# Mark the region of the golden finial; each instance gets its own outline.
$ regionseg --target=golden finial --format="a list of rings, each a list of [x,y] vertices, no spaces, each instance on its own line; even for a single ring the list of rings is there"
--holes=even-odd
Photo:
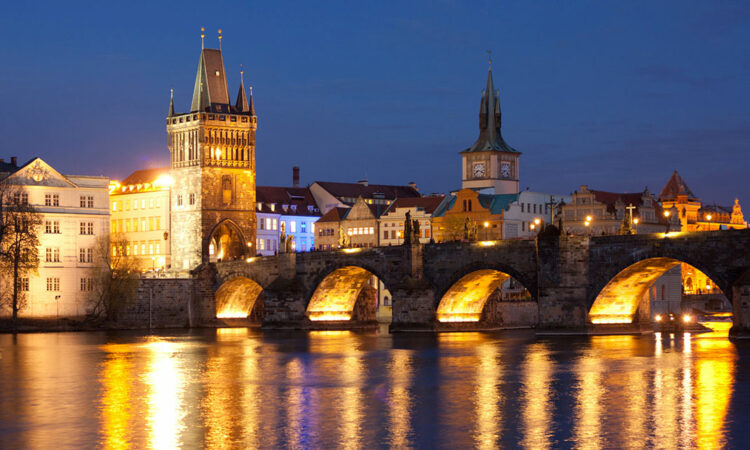
[[[491,69],[492,60],[491,55],[492,51],[491,50],[487,50],[488,58],[489,68]]]
[[[170,98],[173,99],[173,95],[174,89],[172,88],[170,88]]]
[[[249,86],[250,94],[252,97],[253,93],[253,86]]]
[[[222,32],[222,30],[220,29],[218,29],[218,35],[219,45],[219,49],[221,50]]]
[[[205,28],[203,27],[201,27],[201,47],[203,50],[204,46],[205,30]]]
[[[244,69],[242,63],[240,66],[241,82],[241,84],[244,85]]]

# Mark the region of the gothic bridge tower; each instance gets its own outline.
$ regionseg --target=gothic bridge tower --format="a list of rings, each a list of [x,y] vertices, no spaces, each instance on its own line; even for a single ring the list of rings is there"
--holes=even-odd
[[[257,123],[251,89],[249,102],[245,92],[243,74],[235,104],[231,104],[221,50],[202,48],[200,56],[190,112],[176,114],[172,98],[167,121],[168,145],[171,156],[171,170],[172,182],[170,198],[171,214],[171,252],[172,268],[178,270],[192,269],[202,262],[237,259],[255,254],[255,236],[256,232],[255,199],[256,168],[255,163],[255,138]]]

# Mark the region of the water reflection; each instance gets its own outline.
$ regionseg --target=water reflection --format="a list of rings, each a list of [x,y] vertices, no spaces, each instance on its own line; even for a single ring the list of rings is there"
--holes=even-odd
[[[178,343],[160,340],[155,340],[144,345],[148,351],[145,378],[145,383],[147,387],[147,415],[148,445],[153,448],[177,448],[185,425],[182,420],[186,413],[183,402],[183,387],[184,383],[182,371],[178,363],[178,355],[183,347]]]
[[[554,370],[554,363],[550,358],[549,351],[544,343],[536,343],[531,345],[523,366],[522,414],[524,427],[522,445],[528,448],[547,448],[551,447],[550,434],[550,416],[552,407],[551,400],[551,383]]]
[[[581,448],[643,447],[728,447],[748,439],[750,431],[728,425],[750,421],[750,411],[741,407],[748,391],[741,376],[750,349],[723,339],[689,334],[538,340],[531,336],[518,337],[488,333],[452,333],[427,337],[342,333],[267,334],[240,329],[166,337],[90,334],[0,336],[0,440],[3,448],[100,447],[117,449],[199,447],[222,448],[408,448],[412,447],[489,448],[520,446],[535,448],[566,446]]]

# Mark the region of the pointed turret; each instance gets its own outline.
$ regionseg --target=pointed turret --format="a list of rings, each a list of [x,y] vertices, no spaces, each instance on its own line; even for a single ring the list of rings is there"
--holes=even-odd
[[[667,183],[661,192],[658,198],[660,202],[675,200],[681,196],[686,196],[688,201],[695,201],[699,200],[692,192],[678,172],[675,170]]]
[[[195,82],[191,108],[191,112],[204,112],[202,111],[230,113],[230,104],[222,54],[220,50],[212,49],[202,49]]]
[[[482,95],[479,114],[479,123],[480,133],[476,142],[464,152],[493,151],[499,151],[517,153],[517,151],[508,145],[502,137],[501,130],[501,111],[500,106],[499,93],[494,87],[492,72],[490,67],[488,71],[488,77],[486,87]]]
[[[248,88],[250,89],[249,106],[249,113],[253,116],[255,116],[254,102],[253,97],[253,87],[251,86]]]
[[[236,102],[235,108],[237,112],[242,113],[247,113],[250,109],[248,103],[247,97],[245,93],[244,84],[244,71],[241,67],[240,75],[241,73],[241,82]]]
[[[175,115],[174,107],[173,96],[174,89],[170,89],[170,103],[168,117],[171,117]]]

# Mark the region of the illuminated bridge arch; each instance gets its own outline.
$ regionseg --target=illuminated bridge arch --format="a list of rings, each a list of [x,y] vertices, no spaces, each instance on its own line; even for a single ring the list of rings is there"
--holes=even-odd
[[[668,256],[656,256],[642,259],[629,265],[610,278],[603,288],[594,290],[596,295],[589,310],[589,322],[596,324],[629,323],[635,322],[639,306],[650,288],[656,280],[669,270],[683,263],[691,265],[704,273],[716,283],[726,295],[727,292],[723,283],[712,276],[711,271],[706,271],[703,267],[699,267],[683,258],[679,258]]]
[[[335,269],[327,273],[317,285],[306,308],[306,316],[312,321],[345,321],[349,320],[362,321],[375,321],[375,313],[376,289],[371,284],[371,280],[380,278],[372,271],[359,266],[347,265]]]
[[[506,271],[495,268],[476,268],[462,271],[457,280],[453,282],[440,298],[436,312],[436,317],[439,322],[477,322],[481,320],[484,308],[490,296],[502,286],[508,279],[513,278],[527,290],[532,293],[521,280]]]
[[[260,320],[263,306],[262,293],[263,289],[261,285],[247,277],[238,276],[225,281],[215,293],[216,307],[216,317],[219,319],[248,319],[252,318]]]

